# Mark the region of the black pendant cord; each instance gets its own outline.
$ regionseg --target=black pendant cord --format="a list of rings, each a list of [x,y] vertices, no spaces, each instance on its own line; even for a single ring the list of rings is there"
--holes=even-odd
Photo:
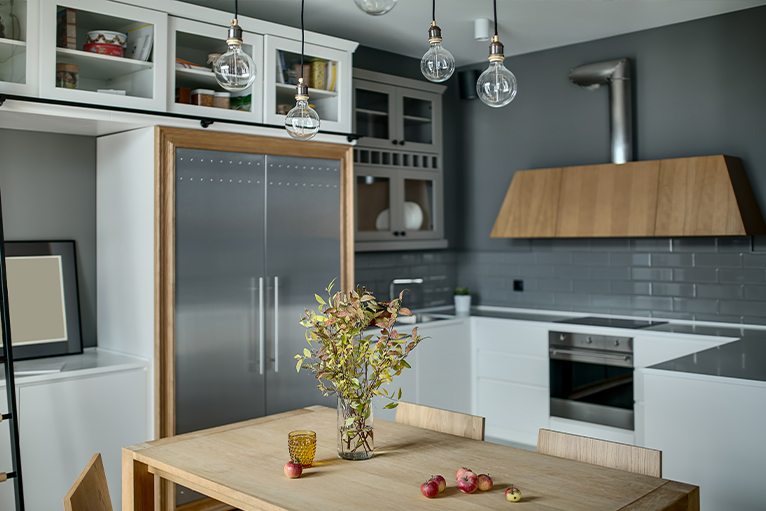
[[[436,0],[433,0],[432,11],[432,19],[435,23],[435,8]]]
[[[237,20],[238,20],[238,0],[234,0],[235,7],[234,10],[234,19]]]
[[[305,0],[301,0],[301,59],[301,78],[303,78],[304,62],[304,48],[305,44],[304,23],[304,8]]]
[[[498,34],[498,29],[497,18],[498,20],[497,13],[497,0],[494,0],[494,20],[495,36],[499,35]]]

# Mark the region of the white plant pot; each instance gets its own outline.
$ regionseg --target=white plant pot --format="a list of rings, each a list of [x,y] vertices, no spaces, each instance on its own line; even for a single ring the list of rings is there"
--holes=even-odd
[[[465,316],[470,315],[471,303],[471,295],[454,295],[454,303],[456,315],[461,316]]]

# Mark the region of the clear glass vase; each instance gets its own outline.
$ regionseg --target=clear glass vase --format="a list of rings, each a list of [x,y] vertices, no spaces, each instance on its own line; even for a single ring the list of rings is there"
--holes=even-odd
[[[337,415],[338,437],[338,456],[343,459],[352,460],[366,460],[372,458],[374,454],[373,411],[372,401],[361,402],[354,400],[346,400],[339,396],[338,401]]]

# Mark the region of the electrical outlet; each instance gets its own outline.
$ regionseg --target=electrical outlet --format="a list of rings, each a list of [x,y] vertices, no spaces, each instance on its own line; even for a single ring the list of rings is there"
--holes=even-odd
[[[522,280],[514,280],[513,283],[513,290],[519,292],[523,292],[524,288],[524,281]]]

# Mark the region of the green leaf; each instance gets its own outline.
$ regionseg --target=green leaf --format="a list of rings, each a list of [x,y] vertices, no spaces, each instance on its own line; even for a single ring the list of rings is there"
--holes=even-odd
[[[398,403],[397,402],[394,402],[390,403],[385,406],[384,405],[384,409],[393,409],[397,407],[398,405]]]
[[[304,348],[303,351],[305,357],[311,357],[311,352],[306,348]]]
[[[403,389],[399,388],[397,399],[397,400],[401,399],[402,395],[402,390]]]
[[[300,372],[301,365],[302,361],[300,360],[298,360],[296,366],[296,371],[299,372]]]
[[[326,305],[326,302],[317,294],[315,294],[315,297],[317,301],[320,305]]]

